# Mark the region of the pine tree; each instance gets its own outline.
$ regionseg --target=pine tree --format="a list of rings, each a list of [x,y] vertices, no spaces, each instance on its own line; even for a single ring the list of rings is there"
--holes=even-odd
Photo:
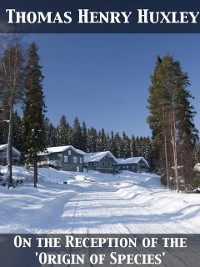
[[[131,157],[136,157],[137,153],[136,148],[136,142],[135,137],[133,134],[131,138],[130,149],[131,153]]]
[[[196,163],[200,163],[200,142],[198,141],[195,145],[195,161]]]
[[[111,131],[111,135],[108,140],[108,150],[111,151],[112,154],[116,157],[117,157],[117,149],[114,137],[114,133],[115,132]]]
[[[152,131],[152,135],[157,153],[157,156],[159,160],[158,164],[161,171],[164,175],[168,188],[169,186],[169,175],[174,176],[177,191],[179,191],[179,168],[183,169],[181,175],[185,182],[185,185],[189,184],[191,179],[192,169],[194,166],[194,158],[193,154],[194,150],[194,145],[197,139],[197,131],[193,122],[195,112],[193,107],[190,103],[191,95],[187,89],[189,85],[189,79],[187,73],[182,72],[181,67],[179,62],[174,60],[171,56],[167,55],[161,59],[158,57],[154,73],[151,77],[152,84],[149,89],[150,95],[148,99],[150,114],[147,120]]]
[[[73,124],[73,146],[76,148],[81,149],[82,147],[82,132],[81,128],[80,123],[77,117],[75,117]]]
[[[46,108],[44,100],[43,87],[42,83],[44,78],[42,74],[41,66],[39,64],[40,59],[38,53],[38,49],[35,43],[32,43],[28,51],[28,61],[26,69],[26,84],[27,92],[26,97],[24,114],[23,123],[23,151],[26,164],[34,164],[34,187],[37,187],[37,181],[38,183],[37,174],[37,153],[45,150],[45,143],[46,139],[45,132],[45,119],[44,115],[46,111]]]
[[[118,132],[117,132],[114,137],[115,142],[116,146],[116,157],[119,158],[123,158],[124,154],[124,150],[123,146],[122,139],[119,134]]]
[[[101,131],[98,132],[97,143],[97,150],[98,152],[105,151],[106,151],[107,147],[107,140],[104,128],[102,128]]]
[[[56,127],[51,123],[50,122],[48,118],[45,119],[45,123],[46,139],[45,146],[47,147],[51,147],[58,146],[58,132]]]
[[[87,152],[96,152],[97,150],[97,132],[95,128],[94,127],[90,127],[92,128],[88,129],[87,147]]]
[[[72,127],[70,125],[68,135],[69,144],[71,144],[69,145],[73,144],[73,140],[74,136]]]
[[[81,131],[82,131],[82,139],[81,150],[86,151],[87,151],[87,129],[86,124],[83,120]]]
[[[107,151],[112,151],[110,149],[110,136],[108,132],[106,135],[105,143],[105,147],[104,150]],[[112,153],[113,152],[111,152],[111,153]]]
[[[123,150],[123,158],[129,158],[131,156],[130,145],[130,140],[129,138],[123,130],[122,136]]]
[[[70,144],[69,141],[69,127],[70,129],[69,123],[68,123],[65,115],[62,115],[58,128],[58,145],[60,146],[64,145],[68,145]]]
[[[150,138],[148,137],[146,138],[145,139],[145,153],[144,157],[147,161],[150,167],[149,171],[153,171],[158,168],[157,167],[156,164],[157,164],[157,160],[156,156],[155,149],[153,142],[154,141]]]

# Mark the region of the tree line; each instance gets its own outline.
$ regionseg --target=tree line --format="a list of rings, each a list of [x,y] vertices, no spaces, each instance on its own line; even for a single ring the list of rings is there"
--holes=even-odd
[[[109,151],[117,158],[124,158],[141,156],[145,158],[148,162],[152,171],[154,164],[155,150],[152,139],[149,137],[135,137],[133,134],[130,138],[124,131],[121,136],[118,132],[114,133],[115,132],[107,133],[103,128],[98,131],[94,127],[88,128],[83,120],[82,124],[76,116],[71,126],[66,119],[66,115],[62,115],[57,126],[53,125],[48,118],[44,118],[45,136],[45,147],[59,146],[72,145],[76,148],[80,149],[88,153],[92,152]],[[15,111],[13,116],[14,118],[14,128],[15,130],[13,136],[13,146],[19,150],[19,151],[23,151],[23,118],[20,117],[17,111]],[[0,143],[7,143],[7,127],[0,127]]]

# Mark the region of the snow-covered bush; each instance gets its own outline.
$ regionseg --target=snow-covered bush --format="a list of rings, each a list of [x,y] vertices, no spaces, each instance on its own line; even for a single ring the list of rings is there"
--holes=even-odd
[[[195,174],[192,185],[192,192],[200,193],[200,172],[196,171],[195,170]]]

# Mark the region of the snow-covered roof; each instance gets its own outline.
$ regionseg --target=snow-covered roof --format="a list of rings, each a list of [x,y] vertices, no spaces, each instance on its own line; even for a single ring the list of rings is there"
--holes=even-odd
[[[123,159],[119,158],[121,159],[117,159],[119,165],[120,164],[132,164],[139,163],[140,160],[144,161],[148,166],[148,162],[142,157],[130,157],[132,158]]]
[[[0,151],[6,149],[8,146],[8,144],[4,144],[0,145]],[[12,148],[12,149],[16,154],[21,155],[20,151],[13,147]]]
[[[47,155],[53,153],[58,153],[63,152],[69,149],[71,149],[75,152],[79,154],[83,154],[82,155],[86,154],[85,152],[79,149],[74,148],[72,145],[66,145],[68,146],[63,146],[51,147],[45,148],[47,149],[43,152],[38,153],[38,155]]]
[[[88,153],[84,155],[84,161],[85,163],[92,162],[98,162],[104,158],[106,156],[112,158],[117,164],[117,161],[115,157],[114,157],[110,151],[104,151],[104,152]]]
[[[3,144],[1,145],[0,146],[0,150],[2,150],[6,148],[7,148],[7,144]]]

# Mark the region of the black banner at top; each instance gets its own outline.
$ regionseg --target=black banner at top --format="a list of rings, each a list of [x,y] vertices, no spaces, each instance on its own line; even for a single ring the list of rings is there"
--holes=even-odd
[[[200,0],[195,0],[174,1],[170,0],[72,0],[37,0],[33,1],[15,0],[2,0],[0,4],[0,33],[7,33],[15,32],[26,33],[200,33]]]

